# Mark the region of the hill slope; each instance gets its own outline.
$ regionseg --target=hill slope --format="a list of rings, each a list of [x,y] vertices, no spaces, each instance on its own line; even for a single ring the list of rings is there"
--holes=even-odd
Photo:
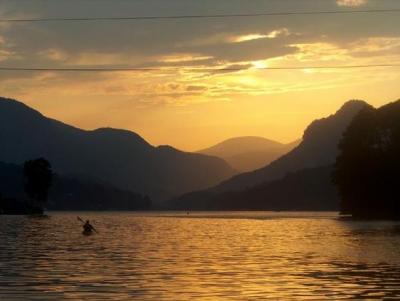
[[[286,211],[293,210],[309,211],[328,210],[337,211],[339,207],[339,202],[336,190],[331,181],[332,166],[328,166],[310,169],[305,169],[294,173],[290,173],[281,179],[272,181],[238,192],[227,192],[218,194],[214,194],[209,192],[204,192],[201,198],[197,193],[187,194],[184,198],[178,199],[172,204],[173,208],[177,210],[274,210]]]
[[[129,131],[106,128],[89,131],[82,130],[45,117],[38,112],[15,100],[0,98],[0,137],[2,144],[0,151],[0,161],[19,164],[30,158],[44,157],[50,161],[54,169],[61,174],[86,175],[103,180],[114,185],[119,188],[133,191],[148,195],[155,200],[161,200],[193,190],[207,188],[220,182],[233,174],[232,168],[222,159],[199,154],[185,153],[168,146],[153,147],[137,134]]]

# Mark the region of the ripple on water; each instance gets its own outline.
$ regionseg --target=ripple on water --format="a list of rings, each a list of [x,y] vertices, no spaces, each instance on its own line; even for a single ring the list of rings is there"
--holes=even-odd
[[[52,213],[49,218],[40,219],[11,216],[0,216],[0,300],[81,300],[85,299],[106,300],[230,300],[281,299],[288,300],[311,299],[363,299],[400,298],[400,224],[393,222],[355,222],[338,220],[335,214],[281,213],[255,212],[227,213],[170,214],[96,213],[86,214],[93,222],[100,233],[89,237],[83,236],[75,213]]]

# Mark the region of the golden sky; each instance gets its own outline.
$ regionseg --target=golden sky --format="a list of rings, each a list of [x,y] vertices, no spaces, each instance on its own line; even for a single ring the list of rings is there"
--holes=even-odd
[[[91,129],[108,126],[133,130],[155,145],[168,144],[184,150],[198,150],[231,137],[240,136],[261,136],[284,142],[290,142],[299,138],[307,125],[314,119],[332,114],[348,99],[363,99],[376,106],[399,99],[400,67],[379,67],[364,69],[329,69],[267,70],[271,67],[294,67],[381,64],[400,64],[400,13],[369,14],[286,16],[243,18],[132,21],[0,23],[0,66],[65,68],[120,67],[159,68],[152,72],[72,73],[49,72],[0,72],[0,96],[17,98],[48,116],[85,129]],[[368,9],[400,9],[400,1],[394,0],[252,0],[161,0],[131,1],[119,0],[77,1],[12,0],[0,3],[1,18],[128,16],[256,13],[263,12],[313,11]],[[233,68],[241,70],[220,72],[209,69]]]

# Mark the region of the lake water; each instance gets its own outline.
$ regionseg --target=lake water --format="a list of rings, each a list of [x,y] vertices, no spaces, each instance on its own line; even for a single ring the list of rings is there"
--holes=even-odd
[[[310,213],[224,212],[215,213],[50,213],[48,218],[0,216],[0,300],[266,300],[293,300],[310,299],[319,300],[400,298],[400,222],[363,222],[339,220],[336,213]],[[77,215],[92,220],[99,233],[91,236],[83,236]]]

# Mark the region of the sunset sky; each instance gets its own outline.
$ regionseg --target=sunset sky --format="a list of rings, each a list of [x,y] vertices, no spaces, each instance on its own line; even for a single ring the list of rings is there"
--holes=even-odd
[[[122,67],[157,68],[157,71],[87,73],[81,72],[20,72],[0,71],[0,95],[21,100],[48,116],[85,129],[110,126],[135,131],[154,145],[169,144],[184,150],[197,150],[234,136],[261,136],[287,143],[300,138],[305,127],[314,119],[331,114],[349,99],[364,99],[373,105],[378,106],[400,98],[400,67],[345,69],[268,70],[268,67],[295,67],[382,64],[400,64],[400,12],[389,13],[271,16],[240,18],[217,18],[158,20],[51,22],[14,23],[0,22],[0,67],[94,68],[98,67],[117,68]],[[130,1],[124,0],[67,0],[0,1],[0,15],[2,19],[23,18],[65,17],[69,18],[230,14],[277,12],[381,9],[400,9],[400,1],[396,0],[147,0]],[[211,69],[233,68],[242,69],[237,71],[216,72]]]

